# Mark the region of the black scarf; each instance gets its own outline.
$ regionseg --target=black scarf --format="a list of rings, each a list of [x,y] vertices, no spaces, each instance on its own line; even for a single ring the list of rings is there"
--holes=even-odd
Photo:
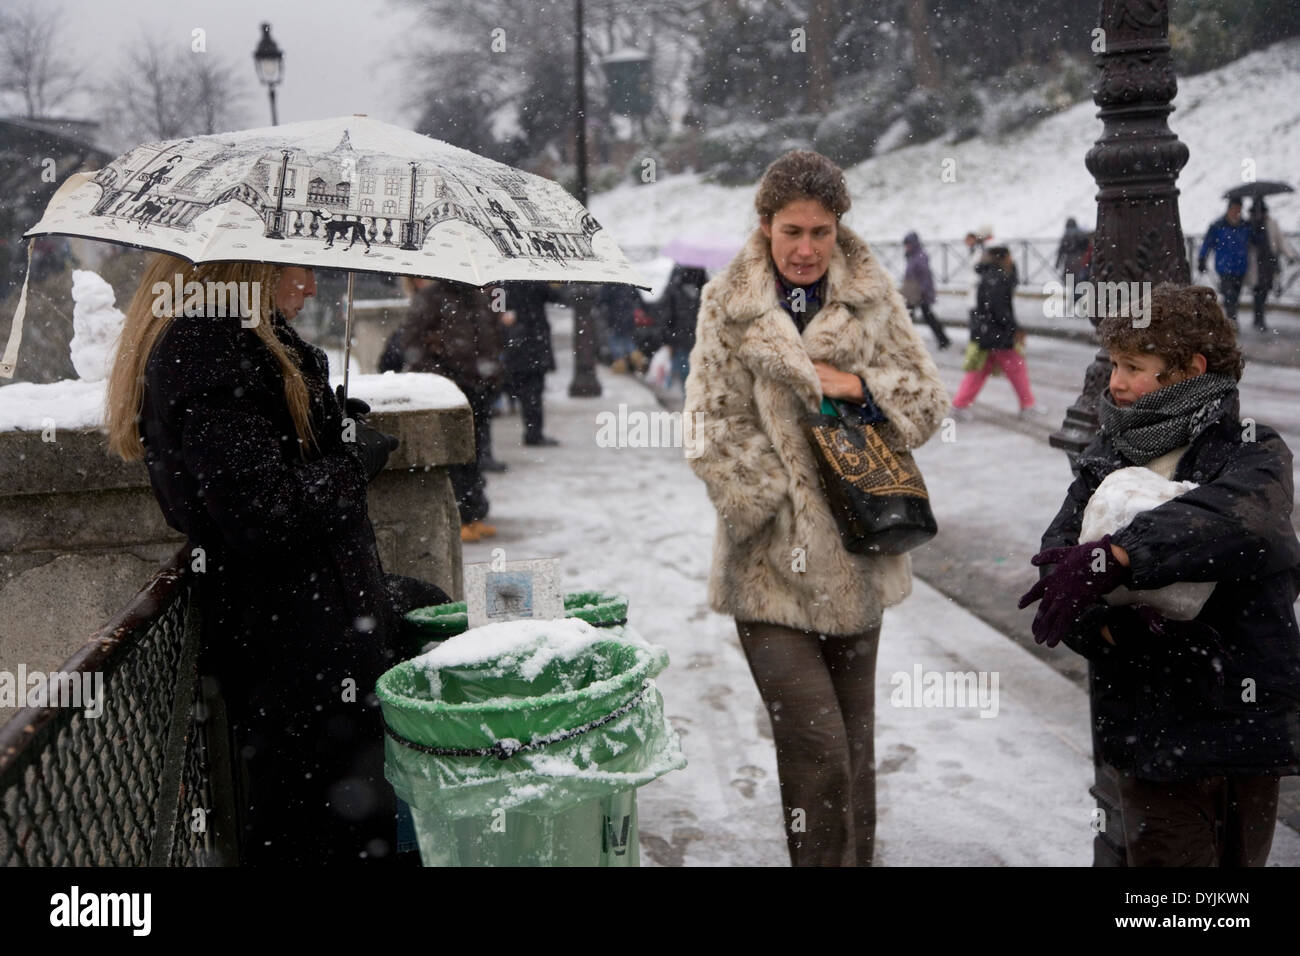
[[[1119,452],[1135,464],[1142,465],[1177,448],[1190,444],[1207,427],[1219,418],[1226,400],[1236,393],[1237,383],[1231,376],[1212,373],[1205,373],[1158,389],[1141,397],[1125,408],[1115,405],[1107,388],[1103,393],[1098,406],[1101,428]]]

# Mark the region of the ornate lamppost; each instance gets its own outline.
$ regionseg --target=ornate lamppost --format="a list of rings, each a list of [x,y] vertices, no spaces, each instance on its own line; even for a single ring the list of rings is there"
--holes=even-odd
[[[1177,88],[1168,37],[1168,0],[1100,0],[1100,33],[1096,38],[1096,64],[1102,73],[1093,94],[1105,128],[1084,161],[1100,187],[1091,276],[1094,282],[1190,282],[1190,274],[1178,210],[1176,180],[1190,153],[1166,123]],[[1097,402],[1109,378],[1109,360],[1100,350],[1086,370],[1082,391],[1049,444],[1067,451],[1072,463],[1098,432]],[[1102,813],[1093,852],[1095,866],[1124,866],[1123,830],[1114,769],[1100,760],[1094,734],[1095,783],[1091,790]],[[1088,680],[1095,699],[1091,667]],[[1095,327],[1100,316],[1090,318]]]
[[[268,88],[270,103],[272,126],[278,125],[275,91],[277,85],[283,80],[283,53],[270,35],[270,23],[261,23],[262,36],[253,54],[259,80]]]
[[[603,392],[595,371],[596,357],[595,331],[591,318],[590,285],[574,289],[574,374],[568,390],[571,397],[598,397]],[[586,154],[586,116],[583,0],[575,0],[575,73],[576,95],[575,136],[575,160],[577,175],[577,198],[583,206],[587,206],[588,192]]]

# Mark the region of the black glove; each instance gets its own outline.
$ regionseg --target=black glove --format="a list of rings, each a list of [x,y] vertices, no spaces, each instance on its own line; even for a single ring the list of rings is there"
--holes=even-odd
[[[359,460],[366,471],[367,481],[371,481],[383,470],[392,451],[396,449],[400,443],[398,438],[381,432],[377,429],[357,420],[354,426],[355,432],[353,441],[344,443]]]
[[[344,412],[345,416],[359,421],[362,416],[368,414],[371,410],[370,405],[361,399],[350,397],[345,398],[342,384],[336,387],[336,398],[340,407]]]

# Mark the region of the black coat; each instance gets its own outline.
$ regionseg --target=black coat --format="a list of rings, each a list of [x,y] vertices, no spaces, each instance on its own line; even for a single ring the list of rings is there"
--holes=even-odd
[[[705,271],[699,268],[676,266],[672,272],[658,310],[663,329],[663,341],[676,351],[681,350],[687,353],[694,347],[702,287],[708,282]]]
[[[982,348],[988,350],[1005,350],[1013,348],[1018,327],[1014,316],[1013,299],[1017,277],[1014,268],[1009,274],[991,262],[984,261],[975,266],[980,278],[977,294],[977,305],[971,316],[971,339]]]
[[[545,310],[546,302],[563,302],[561,295],[544,283],[532,282],[508,282],[501,285],[505,292],[505,310],[515,312],[516,322],[509,326],[503,326],[503,362],[507,377],[512,380],[544,374],[556,369],[550,325]]]
[[[481,288],[457,283],[434,281],[422,288],[413,298],[408,318],[399,341],[403,363],[399,370],[437,373],[450,379],[467,395],[495,391],[500,385],[502,344],[498,329],[498,315],[491,310],[488,294]]]
[[[342,441],[342,413],[329,386],[326,358],[277,316],[274,331],[298,362],[309,388],[311,417],[319,447],[303,459],[283,392],[280,368],[259,338],[233,318],[177,317],[158,341],[148,361],[140,426],[151,483],[168,522],[203,551],[204,571],[197,577],[203,617],[203,669],[218,679],[235,738],[236,753],[246,756],[242,855],[247,862],[357,862],[362,849],[378,839],[370,854],[393,853],[395,798],[383,777],[382,720],[372,692],[375,681],[395,660],[396,611],[388,592],[367,511],[366,471]]]
[[[1064,642],[1091,661],[1095,745],[1107,763],[1146,779],[1167,780],[1234,774],[1300,774],[1300,638],[1293,606],[1300,589],[1300,545],[1291,524],[1293,495],[1291,451],[1273,429],[1256,425],[1254,441],[1245,441],[1235,396],[1217,420],[1196,438],[1179,461],[1173,480],[1198,482],[1198,488],[1141,515],[1111,538],[1131,556],[1132,589],[1156,589],[1177,581],[1217,581],[1216,587],[1196,620],[1218,633],[1206,640],[1176,640],[1151,634],[1134,614],[1096,605],[1083,613]],[[1066,501],[1042,538],[1042,548],[1077,544],[1085,505],[1106,474],[1130,465],[1103,433],[1082,453]],[[1115,646],[1103,640],[1099,628],[1109,615]],[[1255,702],[1243,701],[1243,680],[1255,682]]]

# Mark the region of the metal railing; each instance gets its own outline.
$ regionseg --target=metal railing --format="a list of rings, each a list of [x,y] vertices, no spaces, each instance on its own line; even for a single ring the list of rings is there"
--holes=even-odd
[[[233,850],[216,836],[228,832],[231,792],[221,708],[211,706],[197,678],[200,628],[187,552],[182,550],[144,586],[127,607],[63,665],[62,672],[103,684],[94,708],[61,706],[26,707],[0,728],[0,865],[196,866],[235,862]]]
[[[1017,238],[1004,240],[997,237],[994,243],[1007,246],[1016,262],[1020,287],[1026,291],[1040,291],[1049,282],[1062,280],[1061,271],[1055,266],[1060,238]],[[923,240],[936,286],[950,290],[965,291],[973,279],[967,248],[963,240]],[[1300,267],[1283,262],[1279,268],[1279,280],[1274,286],[1282,290],[1270,298],[1270,303],[1300,307]],[[900,281],[906,268],[902,242],[876,241],[868,240],[870,247],[889,273]],[[1199,278],[1195,272],[1196,255],[1203,237],[1199,234],[1185,234],[1184,238],[1188,260],[1192,265],[1192,281],[1217,287],[1217,279],[1212,268]],[[1300,248],[1300,233],[1287,233],[1286,237],[1292,247]],[[1250,289],[1243,289],[1244,296],[1249,299]]]

